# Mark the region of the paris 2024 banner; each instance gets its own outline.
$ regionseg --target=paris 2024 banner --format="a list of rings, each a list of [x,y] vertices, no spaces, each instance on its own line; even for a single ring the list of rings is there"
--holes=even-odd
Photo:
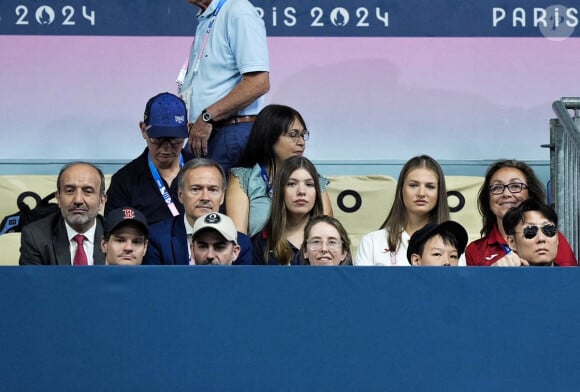
[[[406,0],[384,1],[253,1],[266,25],[271,65],[271,88],[265,102],[291,105],[302,112],[311,134],[306,155],[315,160],[404,160],[423,152],[442,160],[477,160],[510,157],[528,160],[548,160],[549,152],[539,146],[549,142],[549,120],[554,116],[550,104],[562,96],[580,96],[578,79],[580,59],[579,6],[576,1],[442,1]],[[49,159],[130,160],[146,146],[138,128],[148,98],[162,91],[176,92],[175,78],[189,51],[196,24],[197,8],[182,0],[157,1],[149,0],[106,1],[4,0],[0,4],[0,113],[0,159],[18,160]]]

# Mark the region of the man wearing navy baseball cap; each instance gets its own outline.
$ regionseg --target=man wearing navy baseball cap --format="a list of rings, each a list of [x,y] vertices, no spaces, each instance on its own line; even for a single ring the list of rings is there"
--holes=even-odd
[[[139,211],[131,207],[123,207],[111,211],[107,216],[105,222],[105,229],[103,238],[101,242],[101,248],[105,256],[105,261],[107,265],[140,265],[146,252],[148,243],[148,226],[145,216]]]
[[[110,186],[107,192],[108,201],[105,207],[105,215],[115,209],[125,206],[130,206],[141,211],[147,219],[149,225],[178,215],[183,212],[183,207],[178,199],[177,174],[185,162],[192,158],[191,154],[183,150],[184,142],[188,138],[187,115],[185,104],[180,98],[173,94],[166,92],[150,98],[146,105],[143,120],[139,124],[141,135],[148,145],[145,151],[137,158],[123,167],[112,176]]]
[[[188,137],[187,117],[187,113],[185,105],[183,101],[175,95],[166,92],[157,95],[149,100],[146,105],[143,124],[145,127],[146,134],[143,138],[155,138],[184,139]]]

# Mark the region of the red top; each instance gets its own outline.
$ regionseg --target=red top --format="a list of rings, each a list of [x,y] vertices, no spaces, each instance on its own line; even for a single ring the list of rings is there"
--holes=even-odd
[[[469,244],[465,250],[466,264],[469,266],[489,266],[506,255],[506,252],[503,247],[508,245],[506,241],[499,231],[496,223],[488,236],[474,241]],[[564,235],[558,232],[558,237],[559,241],[558,250],[554,263],[556,266],[579,266],[574,253]]]

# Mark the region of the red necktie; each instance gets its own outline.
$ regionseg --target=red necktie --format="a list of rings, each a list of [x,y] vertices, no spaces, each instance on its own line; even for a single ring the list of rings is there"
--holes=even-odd
[[[75,256],[74,255],[73,265],[88,265],[88,261],[87,256],[84,249],[83,243],[85,239],[85,236],[81,234],[78,234],[73,237],[77,244],[77,248]]]

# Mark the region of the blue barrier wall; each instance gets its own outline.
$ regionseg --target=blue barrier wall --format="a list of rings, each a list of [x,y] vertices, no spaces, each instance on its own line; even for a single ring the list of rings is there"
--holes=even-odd
[[[580,270],[551,268],[399,268],[231,267],[219,268],[141,267],[45,268],[5,267],[0,270],[0,306],[3,312],[0,333],[0,391],[48,391],[59,390],[92,391],[376,391],[397,390],[488,391],[492,390],[529,391],[560,391],[577,390],[580,378],[575,366],[580,345],[576,330],[580,324],[578,285]]]

